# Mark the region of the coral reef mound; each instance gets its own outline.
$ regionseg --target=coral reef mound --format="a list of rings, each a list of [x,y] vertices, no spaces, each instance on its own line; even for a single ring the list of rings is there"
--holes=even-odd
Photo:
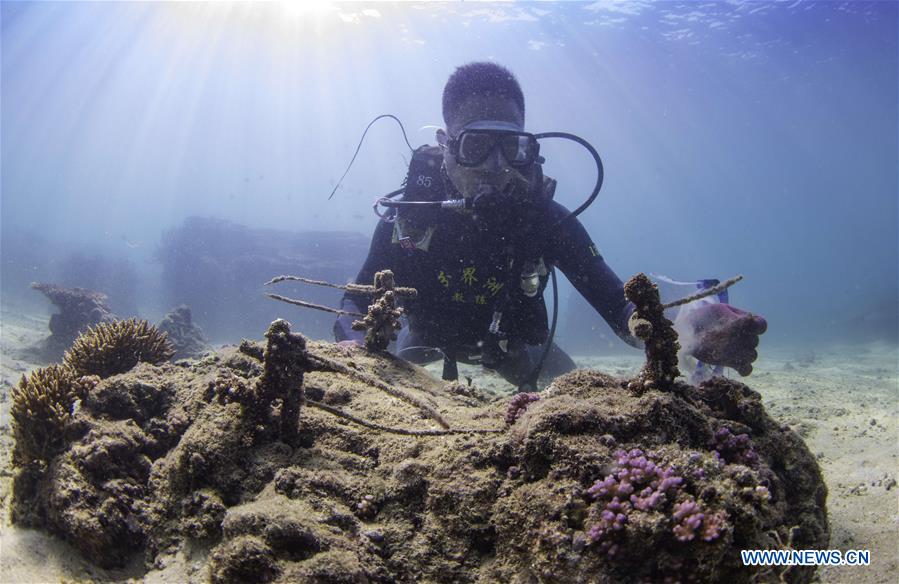
[[[739,550],[753,548],[824,548],[828,541],[824,485],[817,464],[799,437],[767,416],[758,394],[743,384],[718,378],[696,388],[675,382],[668,390],[627,387],[630,381],[583,369],[558,378],[544,392],[492,399],[473,387],[433,379],[422,369],[386,354],[344,351],[329,343],[304,342],[280,320],[267,334],[267,346],[249,342],[195,362],[140,364],[127,373],[105,378],[90,390],[71,417],[78,434],[45,465],[19,465],[13,493],[13,520],[58,532],[97,565],[119,566],[138,558],[151,570],[165,572],[181,555],[196,560],[188,579],[198,582],[619,582],[660,581],[809,582],[814,568],[800,567],[782,571],[741,566]]]

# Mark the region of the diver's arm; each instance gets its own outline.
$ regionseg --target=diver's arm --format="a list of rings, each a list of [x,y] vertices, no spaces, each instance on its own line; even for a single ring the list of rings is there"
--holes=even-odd
[[[391,244],[391,240],[393,232],[393,224],[385,221],[379,221],[373,236],[368,256],[355,280],[357,284],[372,285],[375,273],[391,267],[394,251]],[[363,343],[365,331],[352,330],[352,324],[358,317],[343,315],[338,317],[334,325],[335,340],[339,342],[348,340]],[[365,314],[371,301],[370,295],[346,292],[342,298],[339,309],[350,312]]]
[[[638,348],[642,347],[642,342],[629,333],[628,321],[634,309],[634,305],[626,300],[622,282],[606,263],[584,227],[575,216],[563,221],[550,237],[550,259],[554,261],[579,292],[604,319],[618,336],[627,343]],[[568,210],[558,203],[551,202],[549,216],[554,223],[568,215]]]

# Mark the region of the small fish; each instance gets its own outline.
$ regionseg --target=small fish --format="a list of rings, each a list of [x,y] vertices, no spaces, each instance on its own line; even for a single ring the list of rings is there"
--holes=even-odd
[[[120,238],[129,248],[133,249],[139,247],[140,243],[130,241],[123,233],[120,237]]]

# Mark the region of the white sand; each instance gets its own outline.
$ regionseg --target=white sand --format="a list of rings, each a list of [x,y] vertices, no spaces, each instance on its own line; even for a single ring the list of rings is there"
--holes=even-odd
[[[770,414],[798,431],[819,459],[829,490],[828,503],[833,549],[866,549],[871,551],[871,566],[822,568],[820,572],[822,583],[899,583],[899,435],[899,352],[896,347],[874,344],[815,352],[765,351],[764,343],[753,374],[742,380],[760,393]],[[39,366],[27,349],[47,335],[47,318],[4,310],[0,316],[0,503],[5,511],[0,526],[0,583],[31,583],[109,580],[126,581],[133,571],[107,572],[87,565],[73,548],[44,533],[11,526],[8,514],[12,476],[10,458],[12,444],[8,417],[10,389],[23,374]],[[643,356],[637,351],[628,356],[575,359],[579,365],[594,367],[615,375],[630,375],[639,369]],[[165,566],[146,575],[141,581],[197,580],[197,573],[192,574],[196,558],[182,556],[164,561]],[[460,365],[460,379],[471,376],[475,385],[499,393],[512,390],[504,381],[474,366]],[[428,367],[439,376],[439,363]]]

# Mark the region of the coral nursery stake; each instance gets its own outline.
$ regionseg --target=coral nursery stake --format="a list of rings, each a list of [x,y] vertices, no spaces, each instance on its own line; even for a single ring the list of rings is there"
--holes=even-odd
[[[713,287],[667,304],[662,304],[657,286],[644,274],[640,273],[631,278],[624,286],[625,297],[636,306],[628,324],[631,334],[644,341],[646,362],[638,377],[629,384],[629,388],[636,391],[655,389],[670,391],[675,380],[680,374],[677,364],[677,354],[680,348],[677,335],[672,323],[664,314],[664,310],[686,304],[723,291],[743,279],[742,275],[735,276]]]
[[[667,309],[683,305],[709,296],[718,294],[722,292],[743,279],[743,275],[738,275],[707,289],[692,295],[664,304],[662,308]]]
[[[412,288],[396,287],[393,272],[389,270],[385,270],[375,273],[372,296],[373,300],[369,306],[367,314],[360,320],[353,321],[352,329],[366,331],[365,338],[365,348],[372,352],[385,352],[390,342],[398,337],[396,333],[402,326],[400,319],[404,309],[397,307],[397,297],[414,298],[418,292]]]
[[[256,386],[257,401],[254,415],[264,428],[270,422],[278,422],[281,440],[291,443],[296,436],[298,428],[298,418],[304,396],[302,387],[305,372],[309,369],[305,339],[302,335],[290,332],[290,323],[282,319],[276,319],[270,326],[265,335],[267,341],[263,356],[264,371]],[[273,413],[277,409],[277,420],[272,418]]]
[[[417,290],[413,288],[396,286],[393,271],[385,270],[375,273],[373,285],[364,285],[356,284],[338,285],[319,280],[315,280],[299,276],[281,275],[264,284],[269,285],[284,281],[295,281],[345,290],[351,293],[372,298],[366,314],[349,312],[271,293],[267,294],[271,298],[294,305],[328,312],[341,315],[361,317],[352,324],[354,330],[366,330],[365,346],[368,351],[379,353],[386,351],[390,341],[396,339],[396,333],[401,327],[400,318],[404,310],[396,305],[399,298],[414,298],[417,294]]]
[[[672,322],[665,317],[657,286],[644,274],[640,273],[628,280],[624,287],[625,297],[636,306],[629,322],[630,333],[644,342],[646,361],[637,379],[628,386],[632,389],[639,391],[654,389],[669,391],[678,375],[677,356],[679,346]]]

